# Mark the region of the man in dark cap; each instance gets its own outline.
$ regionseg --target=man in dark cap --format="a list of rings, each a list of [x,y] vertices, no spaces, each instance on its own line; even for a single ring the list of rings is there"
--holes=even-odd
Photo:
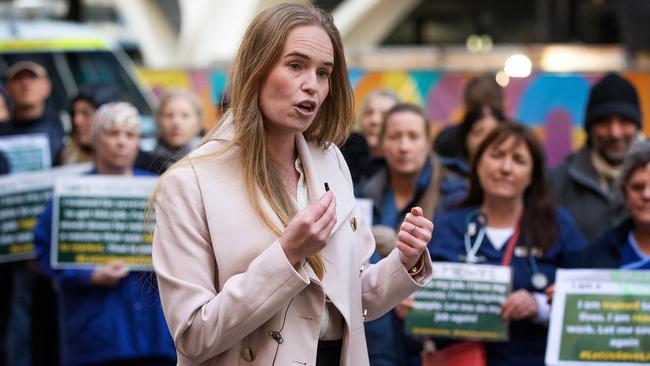
[[[10,122],[0,124],[0,137],[9,136],[46,135],[49,146],[50,162],[54,162],[57,156],[63,147],[64,131],[60,120],[56,115],[47,112],[46,103],[52,89],[52,85],[45,68],[38,63],[28,60],[23,60],[13,63],[4,73],[6,90],[13,104],[13,111]],[[42,325],[37,323],[32,327],[32,312],[36,313],[32,305],[41,303],[40,297],[42,293],[41,287],[49,285],[29,270],[29,262],[22,261],[10,264],[11,268],[1,275],[11,278],[11,298],[6,300],[10,305],[10,314],[8,328],[7,342],[8,364],[17,365],[42,364],[37,361],[40,357],[40,352],[32,352],[32,347],[37,350],[42,342],[35,340],[33,331]],[[11,170],[18,170],[14,164],[21,162],[17,159],[12,160],[10,154],[6,154]]]
[[[620,168],[624,157],[634,141],[640,138],[641,124],[642,119],[637,92],[631,83],[616,73],[609,73],[591,88],[586,110],[585,127],[587,142],[584,147],[567,157],[564,162],[552,170],[549,176],[549,182],[559,204],[569,210],[588,240],[592,241],[614,226],[628,215],[623,205],[622,196],[615,183],[620,174]]]
[[[13,115],[10,123],[0,124],[0,136],[14,135],[43,134],[48,135],[51,162],[55,161],[63,146],[64,132],[61,122],[55,114],[48,113],[46,109],[46,102],[52,90],[51,82],[45,68],[41,65],[33,61],[23,60],[13,64],[4,72],[6,89],[13,103]]]

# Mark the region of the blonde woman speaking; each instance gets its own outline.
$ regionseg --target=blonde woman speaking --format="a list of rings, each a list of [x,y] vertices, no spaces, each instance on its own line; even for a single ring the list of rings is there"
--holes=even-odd
[[[336,144],[345,140],[352,122],[352,95],[340,36],[329,14],[310,6],[285,4],[269,8],[255,17],[245,34],[232,69],[229,92],[232,106],[198,149],[172,167],[162,179],[155,200],[156,227],[154,239],[153,259],[167,322],[175,342],[180,365],[368,365],[363,322],[380,316],[427,282],[432,271],[427,247],[434,225],[415,207],[406,217],[398,234],[396,249],[376,265],[365,266],[375,247],[369,225],[356,205],[349,170]]]

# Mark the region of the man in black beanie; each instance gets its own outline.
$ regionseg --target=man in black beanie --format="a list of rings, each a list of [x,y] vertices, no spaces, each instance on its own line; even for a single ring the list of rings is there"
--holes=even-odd
[[[591,88],[585,116],[585,130],[587,134],[587,142],[584,147],[567,157],[565,161],[552,170],[549,175],[549,182],[559,204],[570,211],[588,241],[592,241],[617,224],[627,216],[621,193],[615,183],[620,174],[620,167],[627,152],[631,146],[640,136],[642,117],[637,93],[632,83],[615,73],[609,73]]]

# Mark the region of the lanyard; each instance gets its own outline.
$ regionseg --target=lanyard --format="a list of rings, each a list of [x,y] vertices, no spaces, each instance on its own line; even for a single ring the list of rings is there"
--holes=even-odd
[[[511,262],[514,250],[520,235],[520,227],[521,226],[517,225],[514,232],[512,236],[509,240],[507,244],[501,264],[503,266],[509,266]]]
[[[541,291],[545,289],[548,285],[549,281],[546,275],[541,272],[538,268],[535,259],[531,252],[531,248],[530,243],[527,243],[527,253],[531,267],[532,271],[531,279],[531,283],[536,290]],[[503,266],[509,266],[511,262],[514,250],[515,247],[520,235],[520,229],[518,224],[512,236],[508,242],[501,264]]]

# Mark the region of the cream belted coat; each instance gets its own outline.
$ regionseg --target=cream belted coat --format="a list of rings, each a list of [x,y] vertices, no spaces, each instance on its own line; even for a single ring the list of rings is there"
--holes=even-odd
[[[179,365],[315,365],[321,317],[326,293],[345,320],[341,365],[358,366],[369,365],[363,322],[379,317],[428,281],[431,275],[431,263],[427,252],[424,271],[412,279],[401,262],[397,250],[374,266],[366,263],[376,247],[370,229],[355,201],[350,174],[340,151],[332,144],[327,150],[306,142],[301,134],[296,140],[298,152],[305,172],[310,201],[316,201],[324,192],[324,181],[337,198],[336,212],[337,222],[325,248],[320,252],[325,264],[326,272],[321,282],[306,262],[292,266],[286,257],[277,238],[266,228],[253,209],[246,191],[238,148],[234,147],[222,155],[209,155],[221,150],[234,135],[232,123],[227,120],[212,139],[190,155],[190,163],[175,167],[162,178],[155,205],[156,221],[153,248],[153,262],[159,285],[163,309],[178,352]],[[270,216],[275,217],[268,205],[262,204]]]

